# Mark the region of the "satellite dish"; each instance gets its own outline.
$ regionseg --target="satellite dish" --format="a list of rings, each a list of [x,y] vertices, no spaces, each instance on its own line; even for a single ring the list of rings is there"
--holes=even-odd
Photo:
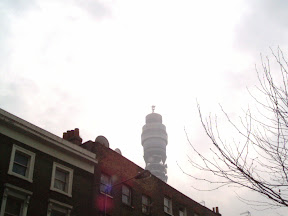
[[[116,148],[115,151],[116,152],[121,155],[122,155],[121,150],[118,148]]]
[[[98,136],[95,140],[95,142],[99,143],[103,145],[108,148],[109,148],[109,143],[107,139],[103,136]]]

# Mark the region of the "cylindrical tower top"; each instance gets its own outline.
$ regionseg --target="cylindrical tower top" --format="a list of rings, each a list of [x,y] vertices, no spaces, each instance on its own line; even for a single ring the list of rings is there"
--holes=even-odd
[[[160,114],[154,113],[150,113],[152,114],[148,114],[146,117],[146,124],[149,123],[158,123],[162,124],[162,116]]]
[[[144,150],[144,159],[146,163],[146,168],[153,174],[159,178],[166,182],[167,180],[167,165],[165,164],[166,158],[166,152],[167,138],[166,127],[162,123],[162,117],[160,114],[154,113],[155,107],[156,106],[152,106],[152,112],[146,116],[146,124],[143,126],[142,131],[141,139]]]

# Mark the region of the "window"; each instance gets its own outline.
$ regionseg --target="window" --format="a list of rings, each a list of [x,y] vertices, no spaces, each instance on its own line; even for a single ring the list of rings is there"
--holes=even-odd
[[[111,195],[111,188],[112,190],[111,183],[111,177],[105,174],[101,173],[100,186],[100,192],[110,195]]]
[[[57,200],[49,199],[48,210],[47,216],[70,216],[70,214],[72,210],[72,206],[69,205],[58,201]]]
[[[69,172],[66,171],[61,169],[61,168],[56,167],[55,173],[54,186],[56,188],[62,191],[63,191],[67,192],[68,188],[67,185],[68,187],[68,182]]]
[[[179,216],[186,216],[187,214],[186,213],[186,209],[184,208],[180,208],[179,211]]]
[[[6,206],[4,215],[11,216],[9,215],[14,216],[19,216],[21,213],[22,208],[23,204],[23,200],[18,199],[10,196],[8,196],[6,202]]]
[[[61,211],[53,210],[51,212],[51,216],[66,216],[66,213]]]
[[[9,167],[8,174],[27,180],[27,181],[32,182],[33,180],[33,174],[35,159],[35,153],[32,152],[20,147],[16,145],[13,145],[10,161]]]
[[[142,196],[142,213],[147,214],[151,213],[150,212],[151,201],[150,197],[143,195]]]
[[[128,186],[124,185],[122,185],[122,202],[126,204],[131,205],[131,190]]]
[[[30,197],[32,194],[32,192],[23,189],[10,184],[6,183],[3,195],[1,206],[0,216],[17,216],[21,215],[22,216],[26,216],[29,203]]]
[[[170,198],[166,197],[164,197],[164,212],[169,213],[167,214],[172,214],[172,200]]]
[[[50,189],[56,191],[60,193],[62,193],[71,197],[72,195],[72,190],[73,174],[73,170],[60,164],[54,162],[53,167],[52,176],[51,185]]]

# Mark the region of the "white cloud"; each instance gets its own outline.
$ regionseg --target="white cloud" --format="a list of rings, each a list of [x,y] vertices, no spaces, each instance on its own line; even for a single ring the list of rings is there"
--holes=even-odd
[[[275,1],[263,0],[252,1],[247,2],[247,7],[244,14],[243,19],[238,25],[236,29],[236,35],[235,46],[241,50],[260,53],[266,51],[268,47],[273,47],[278,46],[283,47],[287,46],[286,40],[288,32],[287,24],[288,16],[286,12],[288,7],[288,3],[286,1],[278,0]]]

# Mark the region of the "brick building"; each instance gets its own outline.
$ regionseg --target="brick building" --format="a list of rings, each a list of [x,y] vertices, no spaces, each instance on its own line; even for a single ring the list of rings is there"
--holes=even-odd
[[[94,175],[94,168],[97,163],[96,154],[84,149],[77,145],[56,136],[5,111],[0,109],[0,210],[0,216],[8,216],[17,215],[24,216],[45,215],[52,216],[93,215],[92,200],[93,195],[92,191]]]
[[[12,215],[31,216],[37,215],[60,216],[95,216],[99,215],[116,216],[143,216],[147,215],[156,216],[220,216],[218,208],[213,211],[192,200],[152,174],[144,178],[139,178],[139,173],[143,173],[143,169],[121,155],[119,150],[115,151],[109,148],[109,144],[105,137],[99,136],[95,141],[88,141],[82,144],[78,129],[73,130],[63,133],[63,138],[58,137],[1,109],[0,111],[0,216]]]
[[[107,184],[110,185],[116,185],[108,191],[101,191],[99,188],[94,191],[94,204],[99,214],[103,213],[105,205],[106,203],[106,215],[141,216],[147,215],[156,216],[167,216],[171,215],[178,216],[220,216],[218,212],[218,207],[214,209],[215,212],[205,207],[186,196],[152,174],[149,178],[137,179],[131,177],[136,176],[139,172],[143,172],[143,169],[124,157],[120,153],[109,148],[109,144],[104,144],[96,141],[96,142],[89,141],[81,145],[85,148],[97,153],[98,164],[95,167],[95,185]],[[124,181],[126,181],[124,184],[118,184]],[[130,179],[129,182],[125,180]]]

